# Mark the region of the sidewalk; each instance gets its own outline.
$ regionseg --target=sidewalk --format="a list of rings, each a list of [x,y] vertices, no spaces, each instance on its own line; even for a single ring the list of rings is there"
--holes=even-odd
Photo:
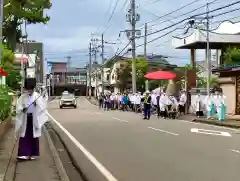
[[[52,153],[50,150],[46,137],[43,135],[40,139],[40,157],[35,160],[31,161],[21,162],[16,162],[17,148],[18,145],[16,144],[10,164],[8,164],[10,159],[11,154],[14,146],[13,146],[15,142],[14,133],[14,129],[11,129],[5,136],[3,140],[0,143],[0,180],[3,180],[4,174],[6,175],[4,181],[59,181],[60,179],[57,169],[54,162]]]
[[[240,119],[232,117],[227,117],[227,119],[223,121],[221,121],[214,119],[207,119],[206,117],[202,118],[197,118],[196,116],[192,115],[183,115],[185,116],[180,116],[178,119],[189,121],[195,122],[208,124],[227,127],[238,129],[240,129]]]

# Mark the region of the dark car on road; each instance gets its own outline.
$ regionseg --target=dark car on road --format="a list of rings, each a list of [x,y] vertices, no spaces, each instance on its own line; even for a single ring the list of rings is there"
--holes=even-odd
[[[70,107],[77,108],[77,103],[76,98],[74,94],[63,94],[60,99],[59,105],[60,109],[64,108],[65,107]]]

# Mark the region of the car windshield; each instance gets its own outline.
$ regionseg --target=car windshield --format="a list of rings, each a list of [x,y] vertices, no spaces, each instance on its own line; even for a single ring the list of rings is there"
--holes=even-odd
[[[67,95],[62,95],[61,99],[73,99],[74,97],[74,95],[72,94],[65,94]]]

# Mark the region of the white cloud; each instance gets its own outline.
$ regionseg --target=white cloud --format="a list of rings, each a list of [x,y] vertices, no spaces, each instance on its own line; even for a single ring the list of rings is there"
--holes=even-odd
[[[52,0],[53,6],[51,10],[47,12],[51,17],[51,21],[46,25],[32,25],[28,27],[29,38],[44,42],[45,52],[55,52],[55,58],[59,51],[59,57],[64,57],[63,52],[67,52],[73,50],[87,49],[91,36],[96,30],[100,30],[100,33],[104,28],[104,26],[108,21],[110,13],[113,9],[116,0]],[[109,56],[119,49],[123,48],[128,41],[123,34],[119,39],[118,36],[119,32],[129,28],[129,24],[125,20],[126,8],[129,7],[129,0],[124,8],[124,5],[125,0],[120,0],[119,3],[106,31],[104,37],[108,41],[119,42],[123,45],[107,45],[106,52]],[[139,0],[137,3],[137,11],[141,16],[141,20],[137,25],[138,28],[146,22],[156,19],[156,15],[161,16],[169,12],[187,4],[193,0],[187,0],[171,1],[163,0],[153,3],[156,0]],[[188,51],[180,50],[175,50],[171,44],[171,36],[176,35],[183,32],[183,30],[179,30],[147,45],[147,49],[149,53],[156,53],[182,57],[186,57],[186,63],[189,55]],[[200,1],[191,6],[161,19],[161,20],[149,23],[148,31],[151,32],[158,30],[187,17],[187,16],[176,18],[181,14],[204,5],[207,1]],[[211,5],[210,8],[211,9],[230,3],[235,0],[229,0],[228,2],[219,0],[217,3]],[[151,40],[172,30],[173,29],[169,29],[148,37],[148,40]],[[217,18],[211,21],[221,20],[236,16],[237,13],[232,13]],[[105,15],[111,1],[113,2],[107,17]],[[190,14],[192,15],[200,12],[204,12],[205,8],[203,8]],[[139,47],[136,52],[143,53],[143,47]],[[143,43],[143,38],[136,41],[138,45]],[[203,57],[204,53],[198,52],[199,58]],[[161,21],[171,19],[172,17],[176,17],[170,21],[163,22]],[[236,7],[225,9],[224,11],[236,8]],[[84,60],[88,57],[84,55]],[[76,52],[73,56],[77,56]],[[158,24],[154,26],[150,25]]]

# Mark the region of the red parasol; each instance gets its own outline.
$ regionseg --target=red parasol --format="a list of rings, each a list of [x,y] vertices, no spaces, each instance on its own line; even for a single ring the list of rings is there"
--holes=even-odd
[[[176,78],[176,74],[172,72],[164,71],[155,71],[157,72],[152,72],[145,75],[144,77],[148,79],[155,80],[168,80]]]
[[[8,76],[8,73],[2,68],[0,68],[0,77],[3,76]]]

